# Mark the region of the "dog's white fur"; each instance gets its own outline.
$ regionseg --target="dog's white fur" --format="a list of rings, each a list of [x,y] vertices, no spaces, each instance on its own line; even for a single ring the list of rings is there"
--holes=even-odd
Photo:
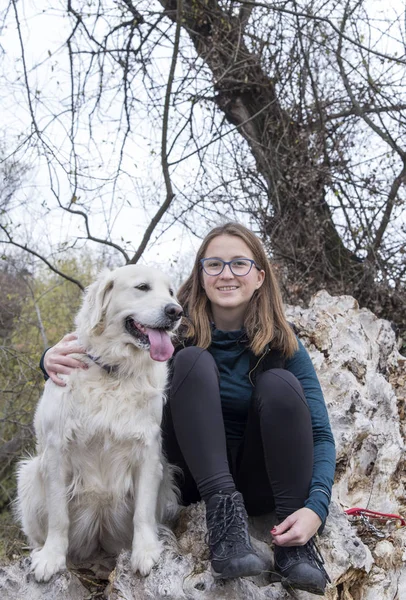
[[[17,507],[23,528],[33,548],[32,568],[38,581],[48,581],[52,575],[65,568],[68,554],[74,560],[84,560],[101,549],[115,555],[124,547],[132,548],[131,563],[134,570],[146,576],[161,554],[161,542],[158,537],[158,524],[164,517],[164,512],[176,507],[176,496],[161,449],[160,427],[167,374],[166,363],[153,360],[146,348],[142,348],[123,325],[129,314],[137,322],[153,328],[163,328],[165,306],[177,303],[166,276],[151,268],[129,265],[101,275],[88,289],[76,320],[78,340],[97,361],[87,357],[88,369],[76,369],[68,376],[63,376],[67,387],[61,387],[48,380],[35,414],[35,428],[37,439],[37,456],[22,462],[19,467]],[[100,364],[114,366],[114,372],[108,372]],[[177,320],[170,327],[176,328]]]

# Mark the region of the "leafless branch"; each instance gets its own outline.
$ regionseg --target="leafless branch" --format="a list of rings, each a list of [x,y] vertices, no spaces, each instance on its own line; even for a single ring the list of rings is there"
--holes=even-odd
[[[384,234],[389,224],[400,186],[406,184],[406,160],[402,170],[398,175],[393,182],[390,189],[385,209],[380,223],[375,235],[375,238],[370,248],[368,255],[368,259],[372,260],[373,256],[380,247],[383,239]]]
[[[14,241],[7,228],[0,224],[0,229],[6,235],[7,239],[3,243],[9,244],[21,249],[39,259],[46,264],[49,269],[53,272],[65,279],[73,283],[79,287],[84,292],[84,287],[79,281],[64,273],[57,268],[53,265],[43,256],[31,248],[26,245],[18,243],[17,241]]]
[[[375,50],[373,48],[366,46],[358,40],[347,36],[341,29],[337,27],[331,19],[312,13],[311,8],[307,11],[309,12],[295,11],[289,9],[276,3],[271,5],[259,2],[247,0],[235,0],[236,2],[247,6],[264,8],[296,17],[300,17],[307,20],[312,20],[325,23],[329,25],[329,27],[343,39],[347,41],[354,46],[380,58],[387,59],[399,64],[406,65],[406,60],[393,55],[386,54]]]
[[[177,7],[177,17],[173,50],[171,64],[167,84],[165,98],[162,131],[161,154],[161,162],[166,191],[166,199],[154,216],[147,228],[140,244],[135,254],[129,262],[132,264],[136,264],[142,255],[148,243],[155,228],[173,201],[174,195],[169,170],[168,156],[167,151],[168,125],[170,104],[172,88],[179,48],[179,44],[181,28],[181,21],[183,9],[183,5],[182,0],[178,0]]]

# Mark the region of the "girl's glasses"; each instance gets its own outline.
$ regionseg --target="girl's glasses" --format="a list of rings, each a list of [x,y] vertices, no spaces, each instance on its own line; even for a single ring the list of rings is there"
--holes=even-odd
[[[227,261],[217,258],[202,258],[200,262],[205,273],[210,276],[216,276],[222,273],[226,265],[228,265],[232,274],[236,276],[245,276],[250,272],[253,266],[259,270],[261,269],[256,264],[254,260],[245,258],[239,258]]]

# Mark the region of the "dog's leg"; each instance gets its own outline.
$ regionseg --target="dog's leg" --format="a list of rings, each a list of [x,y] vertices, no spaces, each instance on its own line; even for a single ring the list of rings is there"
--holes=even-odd
[[[41,474],[39,457],[34,457],[20,462],[17,471],[17,497],[13,506],[16,518],[19,520],[23,530],[29,541],[31,548],[39,548],[43,546],[45,542],[47,529],[47,519],[45,494],[43,480]]]
[[[133,523],[134,525],[134,531],[131,560],[131,564],[134,571],[139,571],[143,576],[147,575],[158,560],[162,551],[162,544],[158,538],[158,531],[156,519],[157,501],[159,489],[162,477],[162,466],[160,458],[160,446],[157,444],[147,450],[145,459],[139,462],[135,493],[135,503]]]
[[[47,444],[44,454],[40,457],[41,465],[41,471],[44,483],[47,507],[48,525],[47,537],[43,547],[33,551],[31,569],[34,573],[37,581],[48,581],[56,573],[66,568],[66,557],[68,549],[68,535],[69,523],[66,486],[65,462],[61,450],[56,443]]]

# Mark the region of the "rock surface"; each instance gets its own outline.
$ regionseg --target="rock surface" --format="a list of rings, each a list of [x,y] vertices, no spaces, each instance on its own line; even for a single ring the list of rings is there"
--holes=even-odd
[[[297,326],[300,337],[310,352],[323,388],[337,445],[337,472],[329,518],[319,545],[332,581],[324,597],[330,600],[406,600],[406,528],[396,528],[394,523],[375,524],[380,537],[363,523],[351,522],[342,509],[359,506],[385,512],[406,514],[405,477],[406,473],[405,440],[406,359],[397,352],[395,335],[389,322],[377,319],[369,310],[359,308],[352,297],[332,297],[323,291],[317,294],[308,308],[288,307],[288,318]],[[183,510],[175,529],[176,540],[167,536],[161,561],[146,579],[131,573],[128,553],[122,552],[110,574],[108,587],[101,572],[92,578],[93,585],[88,585],[89,579],[76,571],[61,574],[46,584],[37,584],[28,572],[29,559],[22,559],[17,563],[0,569],[1,600],[69,599],[80,600],[105,597],[109,600],[238,600],[281,600],[292,597],[272,576],[272,553],[268,544],[273,515],[250,520],[254,545],[269,560],[270,572],[260,576],[223,582],[215,581],[211,575],[205,536],[204,507],[198,503]],[[315,596],[297,591],[294,596],[299,600],[309,600]]]

